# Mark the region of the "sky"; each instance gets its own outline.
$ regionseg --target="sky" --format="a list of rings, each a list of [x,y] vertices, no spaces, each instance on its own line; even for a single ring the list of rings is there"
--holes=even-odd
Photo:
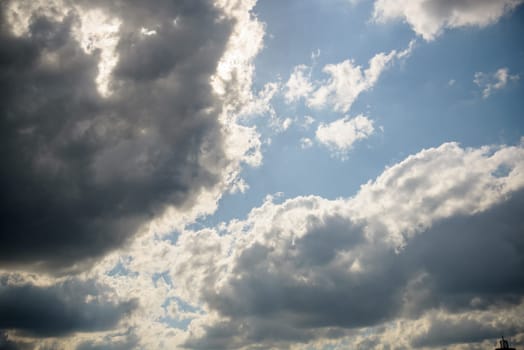
[[[334,349],[435,349],[468,350],[493,348],[502,335],[518,348],[524,347],[524,228],[524,13],[523,0],[151,0],[4,0],[0,2],[0,189],[0,350],[239,349],[329,350]]]

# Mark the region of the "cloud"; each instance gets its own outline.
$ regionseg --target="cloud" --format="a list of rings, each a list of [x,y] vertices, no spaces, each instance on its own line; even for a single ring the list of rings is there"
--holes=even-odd
[[[217,13],[219,18],[209,19],[209,25],[231,25],[224,51],[218,61],[217,68],[211,76],[202,76],[203,87],[192,91],[194,97],[209,90],[218,107],[214,110],[206,111],[205,118],[212,128],[217,126],[219,139],[212,139],[206,133],[204,144],[199,144],[197,139],[193,138],[194,146],[202,151],[202,158],[193,160],[209,168],[218,175],[215,184],[192,194],[191,198],[165,210],[164,214],[149,223],[143,233],[135,236],[121,249],[108,252],[89,268],[79,273],[78,278],[95,280],[111,289],[124,300],[137,300],[137,309],[113,329],[87,333],[81,332],[56,338],[14,337],[13,332],[8,332],[10,339],[19,345],[23,342],[33,342],[41,348],[57,349],[64,348],[132,348],[158,349],[166,347],[178,348],[183,339],[183,330],[192,319],[201,316],[199,311],[188,311],[184,309],[186,305],[174,292],[173,287],[167,273],[173,253],[187,258],[188,262],[192,261],[191,255],[174,253],[174,242],[187,224],[195,222],[195,218],[215,211],[220,194],[226,191],[243,190],[248,186],[239,175],[243,164],[255,166],[261,163],[260,136],[255,127],[242,125],[243,120],[242,110],[252,96],[258,97],[251,90],[252,60],[259,47],[252,44],[264,34],[264,27],[250,12],[254,5],[252,1],[225,0],[207,4]],[[21,273],[27,285],[43,285],[55,284],[63,278],[40,273],[40,260]],[[137,19],[137,40],[152,40],[162,34],[155,23],[149,23],[147,14]],[[50,266],[49,261],[43,261],[45,271],[64,272],[68,264]],[[197,1],[184,4],[195,10],[195,26],[200,19]],[[197,61],[181,63],[182,67],[198,70],[201,62]],[[119,89],[113,89],[112,93],[103,99],[109,104],[118,93]],[[164,85],[161,90],[178,95],[177,91],[171,90],[172,85]],[[179,16],[173,24],[182,28],[184,23],[183,17]],[[143,35],[141,28],[157,31],[152,36]],[[170,16],[166,9],[152,6],[151,11],[158,10]],[[172,166],[183,173],[184,162]],[[159,77],[160,85],[167,83],[166,77]],[[187,121],[198,122],[199,118],[195,115]],[[202,53],[202,60],[214,58]],[[187,103],[192,103],[188,96],[182,96]],[[130,86],[146,84],[140,80]],[[166,1],[166,5],[184,5]],[[177,119],[169,116],[176,127]],[[148,214],[145,222],[154,218]],[[184,133],[183,125],[180,125],[180,132]],[[189,177],[199,175],[188,172]],[[174,153],[186,151],[174,149]],[[148,107],[155,110],[156,104]],[[36,273],[31,273],[31,268],[36,269]],[[123,6],[120,10],[131,10]],[[208,43],[208,47],[219,43]],[[196,71],[195,79],[200,79]],[[111,4],[101,3],[105,7]],[[112,76],[112,82],[118,81]]]
[[[493,74],[489,74],[481,72],[477,72],[475,73],[473,82],[482,89],[482,94],[483,98],[488,98],[494,91],[503,89],[507,86],[508,82],[512,81],[516,81],[520,78],[518,74],[512,75],[509,74],[509,69],[504,67],[499,69]]]
[[[300,146],[302,149],[306,149],[312,147],[313,145],[313,141],[309,138],[305,137],[300,139]]]
[[[0,181],[2,188],[0,228],[0,266],[61,272],[78,271],[94,260],[125,243],[146,224],[174,208],[179,211],[178,218],[194,208],[203,208],[202,197],[210,202],[213,209],[220,194],[236,179],[241,162],[257,157],[257,133],[223,116],[237,92],[239,81],[225,78],[223,58],[236,34],[235,17],[223,8],[206,1],[176,2],[159,0],[152,3],[62,2],[58,0],[52,2],[6,1],[1,3],[3,17],[0,35],[0,73],[2,96],[0,100],[2,165]],[[245,55],[247,64],[258,47],[251,45],[253,52]],[[218,81],[227,92],[217,94]],[[153,35],[143,35],[141,28],[146,28]],[[250,83],[248,72],[241,76]]]
[[[426,347],[441,347],[459,343],[476,343],[486,339],[497,338],[501,336],[501,329],[493,325],[486,322],[488,320],[479,320],[471,317],[447,318],[434,317],[429,318],[430,324],[429,328],[426,333],[423,333],[413,339],[411,343],[415,348]],[[510,333],[514,334],[516,330],[511,328],[504,329],[506,335]]]
[[[511,345],[518,345],[522,344],[524,324],[521,315],[524,308],[524,302],[517,306],[505,307],[497,306],[482,310],[469,310],[465,312],[451,313],[441,310],[432,310],[422,317],[417,319],[404,318],[388,323],[386,327],[378,327],[373,330],[359,333],[352,345],[356,347],[361,347],[371,343],[371,348],[380,345],[386,347],[400,347],[410,349],[444,348],[454,350],[494,348],[503,331],[506,338],[511,338]]]
[[[171,278],[179,283],[178,293],[190,302],[202,305],[211,315],[192,323],[186,346],[194,348],[254,348],[252,344],[268,347],[285,347],[291,343],[327,340],[368,332],[385,335],[384,326],[397,322],[431,322],[427,333],[410,334],[414,343],[406,346],[480,342],[494,335],[491,331],[483,336],[471,332],[472,326],[451,337],[432,316],[436,311],[449,318],[470,317],[470,324],[482,323],[482,317],[497,310],[517,315],[524,296],[521,228],[524,224],[520,210],[524,204],[523,161],[523,146],[466,149],[450,142],[439,147],[422,151],[387,169],[375,180],[363,186],[354,198],[329,200],[314,196],[293,198],[277,205],[271,198],[260,207],[253,209],[245,221],[234,221],[217,231],[207,229],[186,235],[178,241],[175,251],[190,254],[172,263]],[[508,316],[503,327],[514,334],[524,333],[524,326]],[[485,325],[487,331],[497,326]]]
[[[15,285],[10,285],[3,283],[0,287],[0,308],[2,312],[0,316],[0,329],[14,332],[18,335],[34,337],[52,337],[68,335],[77,332],[90,332],[103,331],[114,328],[120,320],[136,309],[136,301],[113,301],[108,298],[108,291],[92,281],[84,282],[72,279],[47,287],[40,287],[29,284]]]
[[[90,341],[85,341],[79,344],[76,348],[76,350],[125,350],[137,348],[138,344],[138,340],[136,335],[131,332],[127,332],[123,334],[111,335],[104,337],[104,340],[100,342]]]
[[[425,40],[429,41],[434,39],[442,33],[445,28],[457,28],[469,26],[484,27],[490,24],[496,23],[502,16],[515,8],[522,3],[522,0],[503,0],[499,1],[483,0],[463,0],[457,1],[423,0],[406,1],[400,0],[376,0],[374,4],[374,11],[373,18],[380,22],[384,22],[399,19],[405,20],[418,35],[422,36]]]
[[[355,142],[369,137],[374,131],[373,121],[363,115],[359,115],[351,119],[349,116],[337,120],[328,124],[321,123],[316,130],[316,139],[322,144],[326,146],[333,151],[335,155],[338,155],[344,158]]]
[[[361,93],[370,90],[376,83],[383,72],[396,60],[408,57],[412,51],[415,41],[411,41],[409,45],[405,50],[399,51],[394,50],[388,53],[378,53],[369,60],[369,67],[364,69],[353,60],[346,60],[339,63],[325,65],[322,70],[330,77],[322,81],[311,82],[311,68],[304,65],[296,66],[286,84],[285,98],[288,103],[294,102],[304,98],[308,107],[313,108],[323,108],[330,107],[335,111],[345,113],[349,111],[353,103]]]
[[[286,82],[285,87],[286,90],[284,96],[287,103],[291,103],[296,101],[311,94],[314,88],[311,82],[311,68],[305,65],[297,65],[293,70],[288,81]]]
[[[196,217],[213,212],[223,192],[248,188],[239,175],[243,164],[255,166],[261,163],[260,136],[255,128],[239,124],[244,108],[257,98],[252,91],[253,59],[262,46],[264,27],[251,13],[255,1],[158,1],[144,3],[56,1],[2,1],[0,35],[0,76],[2,91],[0,102],[3,160],[1,175],[2,209],[0,232],[0,270],[18,270],[24,282],[2,286],[3,297],[17,298],[0,327],[8,329],[6,346],[41,349],[159,348],[179,343],[177,331],[169,322],[187,317],[188,312],[167,312],[174,302],[172,292],[156,275],[165,269],[172,246],[164,240],[164,234],[194,221]],[[79,280],[97,280],[98,291],[63,282],[69,273],[76,273]],[[117,26],[104,31],[105,23]],[[263,100],[254,105],[263,110]]]
[[[215,209],[220,193],[248,188],[240,176],[241,164],[258,165],[262,162],[258,129],[237,122],[249,113],[272,113],[271,100],[281,85],[269,83],[257,94],[252,91],[253,57],[261,50],[265,26],[250,12],[256,1],[232,0],[142,3],[91,1],[65,2],[55,1],[3,1],[0,31],[1,83],[2,215],[0,231],[0,268],[34,270],[34,274],[23,272],[22,283],[0,278],[0,348],[78,349],[171,348],[283,348],[300,343],[315,346],[345,342],[342,349],[365,337],[372,344],[394,344],[393,332],[410,335],[407,346],[445,346],[486,340],[472,329],[479,324],[488,332],[501,327],[516,335],[522,334],[522,254],[521,223],[522,193],[522,146],[465,149],[453,143],[425,150],[385,170],[381,176],[365,185],[355,197],[330,200],[314,196],[299,197],[277,204],[277,196],[269,197],[244,220],[235,220],[202,230],[181,225]],[[311,108],[350,109],[355,98],[372,87],[385,69],[410,53],[410,47],[402,52],[376,54],[366,69],[351,61],[348,67],[361,74],[354,91],[346,90],[343,76],[312,82],[306,67],[303,73],[305,89],[296,83],[292,101],[304,98],[307,105],[319,90],[337,80],[342,84],[329,89],[324,103]],[[504,270],[493,282],[468,263],[490,255],[488,248],[503,252],[506,259],[478,263],[482,271]],[[39,272],[78,272],[96,259],[97,264],[75,277],[50,277]],[[275,127],[285,131],[293,119],[271,120]],[[164,226],[177,225],[177,232],[161,236]],[[445,325],[464,325],[457,337]],[[132,235],[148,224],[150,234]],[[111,251],[127,243],[125,251]],[[341,119],[342,127],[354,121]],[[304,128],[314,121],[307,117]]]
[[[0,349],[5,350],[29,350],[33,348],[33,344],[32,344],[25,342],[26,343],[17,342],[10,340],[8,335],[4,332],[0,332]]]

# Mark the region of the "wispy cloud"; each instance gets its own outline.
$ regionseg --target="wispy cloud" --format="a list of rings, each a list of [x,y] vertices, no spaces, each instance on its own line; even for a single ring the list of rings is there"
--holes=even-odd
[[[352,105],[360,94],[373,88],[382,73],[396,60],[404,59],[410,55],[414,47],[415,41],[411,41],[408,47],[401,51],[394,50],[388,53],[378,53],[369,60],[367,68],[360,66],[353,60],[346,60],[339,63],[324,65],[322,71],[330,77],[324,80],[314,81],[311,80],[312,68],[305,65],[296,66],[290,76],[285,86],[285,96],[288,103],[296,102],[298,99],[304,98],[306,105],[311,108],[331,108],[335,111],[345,113],[349,111]]]
[[[509,68],[499,68],[496,72],[491,74],[480,72],[475,73],[473,82],[482,89],[482,94],[483,98],[487,98],[497,90],[500,90],[506,87],[509,82],[514,82],[520,79],[520,76],[517,74],[513,75],[509,74]]]

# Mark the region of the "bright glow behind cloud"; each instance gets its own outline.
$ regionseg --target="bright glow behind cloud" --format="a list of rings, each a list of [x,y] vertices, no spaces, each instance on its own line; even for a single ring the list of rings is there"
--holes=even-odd
[[[7,7],[7,16],[11,28],[15,35],[20,36],[28,35],[31,17],[34,13],[38,12],[40,16],[45,16],[62,22],[69,15],[71,15],[70,10],[74,11],[74,14],[79,16],[79,22],[74,21],[73,32],[74,36],[84,51],[89,54],[94,54],[99,50],[99,55],[98,74],[96,78],[99,93],[106,98],[111,92],[110,88],[112,71],[118,61],[118,55],[115,50],[119,39],[118,33],[121,25],[121,20],[114,17],[110,17],[103,11],[99,9],[84,9],[80,6],[69,6],[66,2],[59,0],[53,0],[49,2],[42,2],[36,1],[28,3],[10,2]]]

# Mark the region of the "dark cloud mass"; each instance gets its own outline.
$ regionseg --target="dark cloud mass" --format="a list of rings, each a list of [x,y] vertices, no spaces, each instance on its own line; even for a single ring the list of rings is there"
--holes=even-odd
[[[333,264],[338,252],[359,251],[362,255],[391,261],[394,257],[394,252],[379,245],[374,246],[364,245],[363,228],[339,217],[329,217],[323,224],[312,224],[308,234],[289,246],[286,254],[282,256],[269,247],[256,244],[244,251],[236,263],[235,278],[228,289],[216,295],[210,295],[211,304],[227,316],[240,317],[274,317],[285,323],[294,324],[301,328],[336,326],[347,327],[361,327],[375,324],[387,318],[397,307],[400,295],[395,291],[395,284],[403,279],[402,272],[395,265],[376,264],[364,275],[351,275],[347,273],[347,266],[334,266]]]
[[[15,342],[9,339],[8,335],[4,332],[0,331],[0,350],[29,350],[33,348],[32,344],[25,343],[19,342]]]
[[[39,287],[27,284],[19,286],[0,285],[0,330],[16,330],[19,334],[36,337],[62,336],[76,332],[89,332],[100,331],[114,328],[123,317],[131,313],[137,306],[135,301],[115,302],[106,299],[103,288],[92,281],[82,282],[75,280],[71,280],[49,287]]]
[[[416,266],[419,273],[427,273],[427,279],[419,287],[427,289],[426,298],[416,300],[420,309],[436,308],[444,308],[452,312],[466,311],[472,309],[486,309],[492,306],[505,307],[519,303],[524,295],[524,218],[524,192],[520,191],[512,196],[510,200],[485,212],[470,216],[461,216],[439,222],[427,232],[415,238],[403,253],[402,257],[406,259],[403,263],[407,266]]]
[[[101,52],[86,53],[74,37],[73,28],[81,21],[78,11],[71,9],[63,20],[46,16],[39,11],[32,14],[28,35],[14,36],[6,20],[7,1],[1,2],[0,53],[0,148],[2,163],[0,174],[0,266],[32,266],[41,269],[69,269],[120,246],[146,221],[161,213],[167,205],[190,206],[198,192],[217,184],[224,159],[220,126],[217,118],[220,106],[208,82],[224,49],[233,24],[224,19],[210,1],[159,1],[78,2],[83,11],[96,8],[122,21],[117,48],[119,59],[112,76],[112,94],[104,98],[97,90],[96,80]],[[149,36],[139,34],[142,27],[154,29],[157,34]]]

